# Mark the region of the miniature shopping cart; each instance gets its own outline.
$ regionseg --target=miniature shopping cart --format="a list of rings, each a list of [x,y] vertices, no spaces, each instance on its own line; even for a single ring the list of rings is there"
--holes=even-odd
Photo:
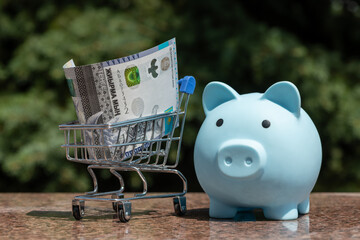
[[[190,95],[193,94],[195,87],[195,78],[188,76],[179,80],[180,90],[180,97],[177,111],[150,116],[127,121],[110,124],[79,124],[76,122],[67,123],[59,126],[60,130],[64,130],[65,140],[65,144],[61,146],[66,149],[66,156],[69,161],[88,164],[88,171],[93,180],[94,190],[83,195],[74,197],[72,204],[72,213],[75,219],[79,220],[85,215],[85,201],[102,201],[111,202],[114,210],[117,214],[120,221],[125,222],[129,221],[131,217],[131,200],[157,198],[173,198],[174,208],[176,214],[180,216],[186,214],[186,203],[187,181],[181,172],[175,169],[178,165],[186,113]],[[183,186],[183,191],[179,193],[174,193],[154,195],[147,195],[148,191],[147,182],[142,172],[167,173],[174,174],[182,180]],[[98,181],[93,169],[107,169],[120,181],[120,189],[115,191],[103,192],[98,192]],[[120,173],[122,171],[133,171],[137,173],[142,181],[143,185],[143,192],[127,198],[124,195],[124,181]],[[177,143],[176,161],[170,161],[168,157],[171,143]],[[115,135],[115,140],[109,141],[110,136],[114,139]],[[158,131],[164,131],[160,135]]]

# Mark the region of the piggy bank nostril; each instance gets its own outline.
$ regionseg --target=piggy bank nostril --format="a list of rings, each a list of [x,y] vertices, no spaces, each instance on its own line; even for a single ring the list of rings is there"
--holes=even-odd
[[[225,163],[228,167],[229,166],[232,164],[232,158],[230,157],[226,157],[225,159]]]
[[[246,157],[244,161],[245,165],[245,166],[250,167],[253,163],[253,158],[251,157]],[[225,156],[224,163],[228,166],[229,166],[233,163],[233,159],[231,157],[227,156],[226,158]]]
[[[246,166],[250,166],[253,162],[253,159],[251,157],[247,157],[245,160],[245,164]]]

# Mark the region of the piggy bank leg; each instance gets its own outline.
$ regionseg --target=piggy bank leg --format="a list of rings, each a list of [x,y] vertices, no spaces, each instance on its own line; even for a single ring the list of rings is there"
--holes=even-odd
[[[233,207],[218,201],[213,198],[210,197],[210,206],[209,213],[210,217],[215,218],[233,218],[235,217],[237,212],[237,208],[235,207]]]
[[[298,213],[297,204],[286,204],[288,205],[284,205],[275,207],[267,207],[263,209],[265,218],[269,219],[280,220],[290,220],[297,219],[298,217]]]
[[[310,205],[309,197],[307,198],[302,202],[298,205],[298,212],[301,214],[305,214],[309,213]]]

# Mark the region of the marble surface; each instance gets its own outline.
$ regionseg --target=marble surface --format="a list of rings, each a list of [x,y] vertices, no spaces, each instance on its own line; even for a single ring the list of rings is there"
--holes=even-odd
[[[75,194],[71,193],[0,193],[0,239],[59,239],[168,239],[264,239],[286,239],[290,238],[313,239],[330,239],[360,238],[360,193],[313,193],[310,198],[311,205],[310,213],[292,221],[271,221],[264,219],[262,212],[258,211],[238,214],[235,219],[229,220],[210,219],[208,215],[209,199],[204,193],[186,193],[188,213],[181,218],[174,214],[172,198],[136,200],[132,201],[132,219],[127,223],[120,222],[111,207],[111,203],[86,201],[85,216],[81,221],[74,220],[71,213],[71,202]]]

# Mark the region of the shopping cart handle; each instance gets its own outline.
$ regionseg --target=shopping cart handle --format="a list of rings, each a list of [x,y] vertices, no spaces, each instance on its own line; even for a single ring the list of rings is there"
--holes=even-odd
[[[179,80],[178,83],[180,86],[180,92],[186,93],[189,94],[193,94],[195,89],[196,81],[194,77],[192,76],[185,76],[185,77]]]

